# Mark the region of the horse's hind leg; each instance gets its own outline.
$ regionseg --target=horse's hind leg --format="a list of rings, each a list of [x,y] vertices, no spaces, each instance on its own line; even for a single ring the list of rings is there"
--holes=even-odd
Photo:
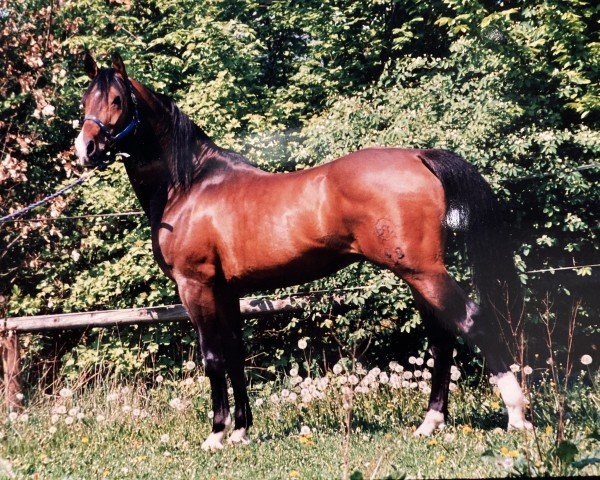
[[[531,429],[531,424],[524,419],[524,397],[521,389],[514,375],[508,367],[509,359],[508,350],[502,337],[499,325],[491,318],[483,314],[481,308],[475,303],[468,299],[466,295],[448,274],[443,266],[439,265],[435,268],[403,275],[403,277],[409,284],[426,301],[434,316],[448,329],[457,329],[471,346],[478,346],[486,359],[490,372],[498,378],[498,387],[509,414],[508,429]]]
[[[425,326],[434,362],[431,383],[431,389],[427,412],[424,420],[420,426],[415,432],[415,436],[429,436],[438,428],[443,426],[448,413],[448,399],[452,354],[455,343],[455,334],[437,320],[433,311],[417,291],[413,291],[414,297]]]

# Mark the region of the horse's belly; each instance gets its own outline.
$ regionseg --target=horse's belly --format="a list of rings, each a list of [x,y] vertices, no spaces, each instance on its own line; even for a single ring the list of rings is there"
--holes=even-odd
[[[255,261],[240,265],[235,269],[227,270],[224,264],[224,273],[228,283],[242,294],[250,291],[285,287],[307,282],[333,273],[359,259],[359,256],[345,251],[332,251],[328,249],[310,251],[293,258],[277,261],[277,257],[256,258]]]

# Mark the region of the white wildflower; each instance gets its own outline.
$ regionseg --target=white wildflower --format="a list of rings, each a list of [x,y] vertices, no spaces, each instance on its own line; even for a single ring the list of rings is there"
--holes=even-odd
[[[51,425],[56,423],[60,420],[60,416],[57,414],[53,414],[50,418]]]
[[[73,396],[73,392],[72,390],[67,388],[64,388],[59,391],[59,395],[63,398],[69,398]]]
[[[435,363],[434,359],[433,358],[429,358],[426,363],[426,364],[429,368],[433,368]]]
[[[357,376],[355,375],[350,375],[348,378],[348,383],[352,385],[354,385],[358,384],[359,380]]]
[[[412,372],[408,371],[405,371],[403,374],[403,378],[406,380],[410,380],[413,376]]]
[[[14,412],[10,412],[8,416],[8,419],[12,422],[16,421],[18,417],[18,413],[13,411]]]
[[[514,364],[510,365],[510,370],[514,373],[519,372],[520,370],[520,366],[517,364]]]
[[[107,399],[110,403],[111,402],[118,400],[119,397],[117,393],[113,392],[107,395]]]
[[[382,384],[386,384],[389,382],[389,378],[387,373],[385,372],[381,372],[379,375],[379,382]]]
[[[190,361],[185,362],[184,366],[186,370],[191,371],[195,369],[196,368],[196,364],[195,362],[190,360]]]
[[[449,391],[453,392],[457,390],[457,385],[454,383],[450,382],[449,387]]]
[[[57,427],[55,426],[50,426],[48,430],[50,434],[55,434],[57,431]]]
[[[298,349],[299,347],[302,351],[303,350],[307,348],[307,343],[306,339],[300,339],[298,342]]]
[[[24,399],[24,395],[23,394],[19,392],[19,393],[15,394],[17,395],[15,396],[18,401],[22,401]]]
[[[289,373],[290,377],[297,377],[298,375],[298,369],[296,368],[292,368]]]
[[[533,371],[532,367],[531,367],[527,365],[523,369],[523,373],[526,375],[531,375]]]
[[[101,423],[105,421],[105,416],[101,414],[98,414],[96,417],[96,422]]]
[[[74,420],[74,418],[70,416],[66,416],[64,421],[66,425],[70,425],[73,424]]]
[[[270,401],[273,403],[278,403],[279,401],[279,396],[275,393],[273,393],[270,397]]]
[[[79,413],[80,409],[78,406],[75,406],[68,411],[68,415],[74,417]]]
[[[416,362],[416,358],[414,356],[410,356],[408,360],[409,364],[414,365]]]
[[[132,407],[129,405],[124,405],[122,408],[122,412],[128,414],[126,413],[130,413],[132,411]]]
[[[261,398],[257,398],[255,401],[255,405],[258,407],[260,407],[264,402],[265,401]]]
[[[169,442],[170,438],[170,435],[167,433],[160,435],[160,443],[161,443],[165,444]]]
[[[333,368],[333,372],[335,375],[339,375],[343,370],[343,367],[339,364],[335,364]]]
[[[423,365],[424,361],[424,359],[420,357],[418,357],[415,362],[417,366],[419,366]]]
[[[155,382],[159,384],[163,382],[164,381],[164,377],[160,374],[156,376],[155,381]]]
[[[287,389],[283,389],[281,392],[281,396],[282,398],[286,398],[289,397],[290,393],[291,392]]]
[[[585,354],[580,358],[580,362],[584,365],[586,366],[591,364],[592,362],[592,358],[589,354]]]
[[[301,435],[305,436],[310,434],[311,433],[311,429],[308,426],[304,425],[303,425],[300,430],[300,435]]]
[[[194,384],[194,379],[191,377],[189,377],[185,379],[183,383],[184,383],[184,386],[190,386]]]

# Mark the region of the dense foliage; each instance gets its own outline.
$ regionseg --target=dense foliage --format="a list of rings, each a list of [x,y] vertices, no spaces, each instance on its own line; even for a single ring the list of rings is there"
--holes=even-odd
[[[71,145],[78,131],[79,99],[88,81],[80,65],[80,52],[89,48],[103,60],[115,48],[125,57],[130,74],[155,89],[173,96],[184,110],[219,143],[239,151],[261,167],[274,171],[306,168],[368,145],[450,148],[474,163],[510,205],[510,224],[514,231],[518,270],[531,293],[529,307],[532,319],[543,293],[549,289],[559,304],[570,304],[570,297],[584,297],[588,310],[599,307],[591,293],[598,285],[598,274],[588,267],[556,274],[527,274],[528,270],[598,263],[598,153],[600,149],[598,81],[599,46],[595,27],[600,6],[585,1],[497,2],[467,0],[415,1],[351,1],[159,0],[66,0],[50,4],[39,0],[0,3],[0,66],[6,74],[0,78],[2,155],[0,166],[0,214],[5,214],[43,196],[74,176]],[[56,221],[16,222],[0,227],[0,316],[154,305],[177,302],[174,287],[161,276],[150,254],[148,224],[142,216],[63,218],[138,209],[121,166],[116,166],[37,215],[56,217]],[[335,276],[294,290],[368,285],[366,289],[352,291],[346,300],[361,307],[344,315],[333,314],[327,302],[318,303],[305,318],[277,318],[246,323],[252,353],[266,353],[269,368],[288,363],[294,355],[289,347],[302,337],[310,337],[315,352],[371,348],[374,360],[383,357],[378,345],[410,341],[406,335],[420,325],[406,287],[390,274],[359,263]],[[159,326],[148,329],[126,329],[116,337],[88,331],[83,338],[69,334],[59,338],[71,371],[102,361],[121,371],[132,371],[155,364],[166,365],[187,352],[195,340],[188,327]],[[57,338],[33,341],[30,352],[40,349],[45,357]],[[456,278],[468,285],[468,271],[452,266]],[[461,264],[461,249],[450,254]]]

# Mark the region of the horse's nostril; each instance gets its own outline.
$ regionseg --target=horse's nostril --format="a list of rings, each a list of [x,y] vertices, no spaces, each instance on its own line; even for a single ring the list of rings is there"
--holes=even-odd
[[[95,150],[95,142],[92,140],[90,140],[87,145],[86,151],[88,156],[92,156]]]

